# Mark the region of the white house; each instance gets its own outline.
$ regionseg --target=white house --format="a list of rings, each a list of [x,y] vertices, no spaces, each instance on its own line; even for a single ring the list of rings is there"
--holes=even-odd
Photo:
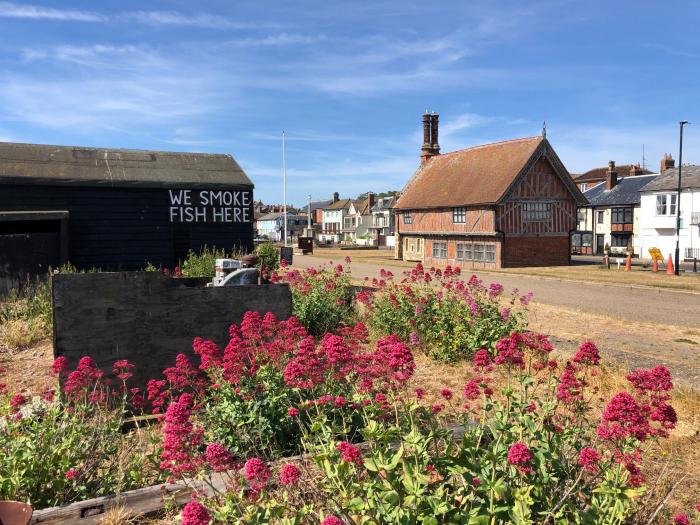
[[[352,201],[343,222],[343,240],[350,243],[362,245],[372,245],[372,238],[370,234],[370,229],[372,225],[372,214],[371,209],[375,202],[375,194],[370,192],[365,199],[357,200]]]
[[[257,219],[257,224],[258,236],[266,238],[274,242],[278,242],[283,241],[284,229],[284,212],[269,213]],[[307,215],[296,215],[291,212],[287,212],[287,229],[288,239],[292,239],[296,236],[300,234],[302,229],[307,225]]]
[[[396,200],[395,196],[380,197],[372,208],[372,212],[373,218],[370,230],[375,244],[379,246],[394,246],[394,215],[392,207]]]
[[[665,257],[675,253],[676,239],[677,192],[678,182],[678,168],[672,168],[665,171],[641,189],[641,231],[642,257],[649,258],[649,248],[658,248]],[[680,202],[681,225],[679,238],[680,256],[685,259],[700,258],[700,166],[682,166],[682,188]]]
[[[342,239],[342,232],[344,224],[344,220],[352,203],[352,199],[339,199],[335,192],[333,202],[323,209],[322,218],[322,225],[321,232],[318,236],[319,241],[323,243],[339,243]]]

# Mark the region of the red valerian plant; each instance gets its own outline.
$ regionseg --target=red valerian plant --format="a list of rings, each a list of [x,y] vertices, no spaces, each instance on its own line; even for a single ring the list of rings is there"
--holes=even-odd
[[[379,279],[373,279],[371,284],[379,289],[375,293],[364,291],[357,294],[357,301],[364,306],[364,320],[375,333],[381,335],[397,335],[403,340],[423,349],[439,361],[454,362],[468,358],[481,348],[496,352],[495,344],[504,337],[523,328],[525,321],[523,311],[515,308],[526,306],[530,299],[529,295],[519,297],[516,292],[506,299],[503,286],[495,282],[487,286],[474,275],[466,282],[461,279],[461,271],[458,267],[434,268],[426,269],[419,263],[414,269],[404,272],[404,277],[398,282],[390,271],[381,270]],[[508,307],[502,306],[507,299]]]

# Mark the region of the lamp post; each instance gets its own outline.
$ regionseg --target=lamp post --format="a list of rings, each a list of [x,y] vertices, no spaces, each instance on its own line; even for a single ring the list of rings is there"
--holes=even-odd
[[[679,155],[678,180],[676,210],[676,239],[675,258],[676,262],[675,271],[675,275],[679,277],[680,271],[680,228],[681,220],[680,211],[682,184],[682,163],[683,141],[683,133],[684,125],[688,124],[687,119],[679,122],[680,131],[679,142]]]

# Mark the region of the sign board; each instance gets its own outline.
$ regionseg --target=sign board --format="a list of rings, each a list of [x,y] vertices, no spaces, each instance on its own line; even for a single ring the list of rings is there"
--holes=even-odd
[[[251,195],[250,191],[203,190],[199,191],[186,189],[187,190],[168,190],[170,207],[169,212],[170,222],[183,223],[201,222],[206,223],[251,223],[250,211]]]
[[[648,249],[650,255],[652,259],[661,262],[665,261],[664,260],[664,258],[661,252],[658,248],[653,247]]]

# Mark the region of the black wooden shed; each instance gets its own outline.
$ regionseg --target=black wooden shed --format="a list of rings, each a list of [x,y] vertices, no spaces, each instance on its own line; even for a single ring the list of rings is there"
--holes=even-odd
[[[69,262],[82,269],[96,268],[118,270],[142,269],[147,263],[172,268],[191,250],[199,251],[205,246],[248,251],[253,248],[253,184],[231,155],[21,144],[0,142],[0,292],[16,285],[28,276],[44,274],[48,268]]]

